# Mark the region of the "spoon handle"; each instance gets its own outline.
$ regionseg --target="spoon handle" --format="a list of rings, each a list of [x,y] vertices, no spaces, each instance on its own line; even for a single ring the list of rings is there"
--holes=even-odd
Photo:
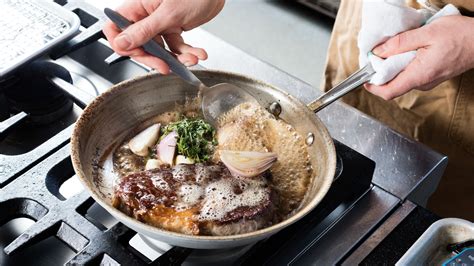
[[[174,73],[190,84],[197,86],[200,86],[202,83],[188,68],[181,63],[170,53],[166,50],[159,44],[152,39],[145,44],[144,43],[142,47],[146,52],[159,58],[166,62],[169,66],[172,72]],[[105,8],[104,12],[109,19],[119,27],[122,31],[133,24],[118,13],[109,8]]]
[[[324,108],[328,105],[365,83],[369,81],[373,76],[375,72],[371,64],[369,64],[357,71],[351,75],[346,79],[331,89],[309,104],[308,108],[314,112],[318,112]]]

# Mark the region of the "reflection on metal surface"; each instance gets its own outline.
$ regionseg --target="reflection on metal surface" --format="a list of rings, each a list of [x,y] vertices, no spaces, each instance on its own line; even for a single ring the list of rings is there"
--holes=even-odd
[[[306,145],[311,146],[314,142],[314,134],[312,133],[308,133],[305,140]]]
[[[281,114],[282,110],[281,106],[278,102],[274,102],[272,103],[271,103],[268,109],[270,113],[274,115],[276,117],[277,117]]]
[[[359,204],[349,211],[331,230],[319,240],[311,242],[304,252],[291,262],[302,265],[334,265],[340,263],[344,256],[353,248],[365,237],[365,233],[376,227],[381,220],[397,206],[400,200],[375,186],[371,191],[364,196],[359,202]],[[344,242],[338,241],[342,235],[344,239]],[[318,244],[323,242],[324,245]]]
[[[372,252],[374,248],[384,240],[386,236],[396,228],[411,212],[415,209],[416,205],[409,201],[407,201],[401,205],[401,207],[396,210],[375,232],[371,234],[369,238],[350,255],[342,264],[347,266],[354,265],[358,265]]]
[[[245,246],[237,247],[226,249],[216,249],[212,250],[204,249],[201,250],[197,249],[191,251],[183,265],[232,265],[235,261],[252,247],[252,245]],[[168,251],[173,247],[165,243],[141,235],[137,235],[129,241],[134,248],[139,248],[140,252],[147,256],[149,259],[153,260]],[[145,247],[144,252],[141,250]],[[138,237],[138,239],[134,238]]]

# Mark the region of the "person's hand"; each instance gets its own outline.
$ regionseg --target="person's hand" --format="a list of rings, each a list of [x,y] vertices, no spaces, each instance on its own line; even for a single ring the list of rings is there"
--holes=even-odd
[[[375,48],[373,53],[384,59],[393,55],[413,50],[417,50],[415,59],[400,73],[391,81],[386,84],[379,86],[368,84],[365,85],[366,89],[372,93],[384,99],[389,100],[402,95],[413,89],[422,90],[430,90],[439,84],[468,70],[474,67],[474,18],[462,16],[447,16],[434,21],[431,23],[420,28],[401,33]]]
[[[224,0],[128,0],[122,5],[116,11],[131,21],[135,23],[123,32],[110,21],[105,24],[103,31],[114,51],[123,56],[129,56],[139,62],[149,66],[164,74],[169,74],[169,67],[164,61],[147,53],[139,47],[148,41],[152,38],[162,44],[166,43],[170,50],[177,56],[178,60],[187,66],[195,65],[198,61],[207,59],[207,54],[204,49],[199,48],[195,48],[185,43],[181,35],[182,31],[187,31],[207,22],[217,15],[223,7]]]

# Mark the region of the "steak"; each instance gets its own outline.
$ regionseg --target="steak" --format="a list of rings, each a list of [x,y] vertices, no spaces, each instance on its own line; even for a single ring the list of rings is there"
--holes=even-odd
[[[115,188],[113,205],[128,215],[141,221],[166,230],[193,235],[230,235],[251,232],[270,225],[274,222],[275,218],[276,195],[268,185],[268,173],[249,179],[232,176],[228,169],[222,164],[181,164],[174,167],[164,165],[159,168],[135,173],[123,177]]]

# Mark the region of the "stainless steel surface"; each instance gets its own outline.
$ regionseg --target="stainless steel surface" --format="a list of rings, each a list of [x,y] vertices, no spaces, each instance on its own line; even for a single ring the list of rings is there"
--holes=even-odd
[[[347,266],[356,265],[360,265],[365,258],[372,252],[374,248],[384,240],[386,236],[396,228],[416,207],[416,205],[410,201],[406,201],[392,214],[389,217],[382,225],[378,227],[376,231],[371,234],[362,244],[347,257],[341,265]]]
[[[65,81],[57,77],[51,78],[51,82],[55,84],[60,88],[64,88],[66,93],[67,93],[73,98],[75,103],[82,108],[84,108],[94,99],[96,95],[88,93]]]
[[[14,125],[21,122],[22,121],[28,117],[28,114],[24,112],[21,112],[3,121],[0,121],[0,140],[2,140],[5,135],[6,137],[7,130]]]
[[[343,217],[328,229],[327,233],[323,235],[320,239],[314,239],[304,250],[287,248],[284,252],[288,253],[290,258],[294,256],[296,258],[289,262],[273,261],[269,260],[269,265],[275,265],[284,263],[298,265],[335,265],[341,262],[344,256],[350,252],[356,245],[362,241],[366,234],[378,226],[385,216],[389,214],[399,204],[400,200],[387,192],[377,187],[374,187],[360,199],[355,206],[345,213]],[[301,239],[302,242],[311,241],[311,239]]]
[[[374,175],[374,183],[401,199],[407,198],[412,194],[419,194],[416,203],[426,200],[433,191],[433,187],[421,194],[417,192],[421,188],[420,184],[428,180],[435,182],[439,178],[439,174],[443,172],[447,162],[447,158],[426,146],[394,131],[382,123],[341,102],[336,102],[317,114],[329,129],[331,136],[355,150],[375,161],[377,164]],[[210,58],[200,64],[207,68],[231,71],[252,76],[281,88],[305,103],[309,102],[321,95],[321,91],[276,68],[265,63],[226,43],[203,30],[197,29],[186,33],[184,37],[190,43],[198,43],[201,47],[205,47]]]
[[[310,132],[311,133],[308,133],[306,137],[305,142],[308,146],[311,146],[314,142],[314,134]]]
[[[235,262],[250,249],[253,245],[248,245],[226,249],[220,249],[214,250],[198,249],[192,250],[191,254],[188,256],[182,265],[186,266],[187,265],[219,266],[224,265],[235,265]],[[148,258],[152,260],[158,257],[173,247],[165,243],[146,237],[147,236],[138,235],[139,240],[134,243],[139,243],[140,239],[143,244],[145,244],[153,250],[147,254],[146,254]]]
[[[118,55],[120,54],[114,53],[112,54],[104,60],[105,63],[109,65],[112,65],[122,61],[130,59],[130,58],[126,56],[122,56]]]
[[[340,4],[340,0],[297,0],[297,2],[299,2],[321,13],[333,18],[336,18],[337,12]]]
[[[297,100],[286,93],[254,79],[230,73],[204,70],[195,72],[199,79],[208,84],[232,83],[247,91],[265,107],[278,100],[282,107],[280,118],[291,124],[300,135],[306,135],[309,131],[315,135],[314,145],[307,147],[309,161],[313,167],[312,179],[298,209],[283,221],[255,231],[236,235],[218,236],[187,235],[168,231],[143,223],[126,215],[112,206],[113,185],[117,177],[106,165],[101,163],[132,129],[151,118],[174,109],[177,104],[185,104],[186,100],[197,96],[198,89],[174,75],[162,76],[155,74],[142,76],[116,85],[89,104],[78,120],[71,138],[71,157],[75,172],[93,198],[117,219],[127,226],[141,234],[177,246],[202,249],[230,248],[255,243],[274,234],[305,216],[323,199],[333,181],[336,168],[336,157],[334,143],[325,127],[313,113]]]
[[[278,117],[281,113],[282,109],[280,104],[278,102],[275,102],[271,103],[267,109],[268,111],[276,117]]]
[[[375,73],[375,72],[370,63],[354,73],[337,85],[319,97],[308,105],[311,110],[317,113],[318,112],[327,106],[370,80]]]

